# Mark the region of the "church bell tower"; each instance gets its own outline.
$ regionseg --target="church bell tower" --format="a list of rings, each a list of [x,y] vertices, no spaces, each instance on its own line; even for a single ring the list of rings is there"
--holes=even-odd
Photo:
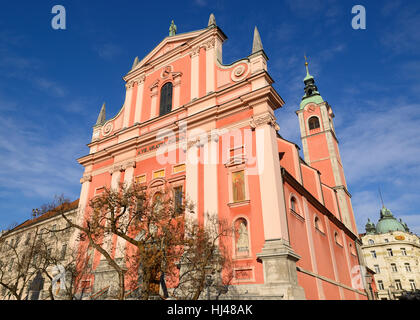
[[[296,112],[298,116],[299,120],[304,157],[306,163],[317,170],[321,173],[321,182],[335,190],[336,194],[342,222],[356,235],[357,231],[351,201],[351,196],[348,191],[342,162],[339,151],[338,140],[333,123],[334,114],[331,107],[321,96],[315,83],[314,77],[309,73],[308,62],[305,60],[306,72],[306,76],[304,79],[304,95],[300,104],[300,109]]]

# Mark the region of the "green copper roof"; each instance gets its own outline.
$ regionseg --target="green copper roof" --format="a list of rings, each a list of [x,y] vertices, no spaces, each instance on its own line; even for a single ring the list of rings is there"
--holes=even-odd
[[[307,104],[311,102],[319,104],[325,101],[323,99],[320,95],[313,95],[315,96],[308,97],[303,99],[300,104],[300,109],[302,110]]]
[[[304,79],[304,83],[306,80],[313,79],[314,79],[312,75],[309,74],[308,62],[305,62],[306,70],[307,74],[305,78]],[[306,60],[306,57],[305,58]]]
[[[395,218],[390,210],[385,207],[383,207],[380,212],[381,216],[381,217],[376,226],[376,229],[377,233],[385,233],[397,231],[406,231],[406,230],[402,224]]]
[[[410,232],[408,227],[400,218],[400,222],[395,218],[390,210],[384,206],[380,211],[380,218],[376,226],[369,219],[365,226],[366,234],[382,234],[397,231]]]
[[[318,104],[324,102],[323,98],[321,97],[317,87],[315,83],[315,79],[314,78],[309,72],[308,63],[305,54],[305,60],[306,76],[304,79],[305,89],[304,87],[305,94],[302,98],[302,100],[300,104],[300,110],[301,110],[310,102]]]
[[[365,224],[366,233],[368,234],[372,234],[376,233],[376,231],[375,224],[370,221],[370,219],[368,219],[368,221],[366,225]]]

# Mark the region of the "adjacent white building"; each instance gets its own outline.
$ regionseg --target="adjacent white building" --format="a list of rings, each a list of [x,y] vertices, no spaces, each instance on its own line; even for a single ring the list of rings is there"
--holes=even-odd
[[[420,257],[420,238],[409,230],[408,226],[400,219],[399,221],[395,218],[389,209],[383,207],[380,211],[380,218],[376,225],[369,220],[366,226],[366,233],[361,235],[362,243],[362,251],[368,267],[375,271],[375,282],[377,290],[378,299],[385,300],[391,300],[396,299],[405,291],[413,291],[419,288],[420,284],[420,269],[419,265]]]

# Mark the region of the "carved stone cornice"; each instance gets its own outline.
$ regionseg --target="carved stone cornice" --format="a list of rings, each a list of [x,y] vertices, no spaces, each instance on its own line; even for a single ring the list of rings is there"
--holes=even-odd
[[[91,182],[92,180],[92,175],[90,174],[85,174],[87,175],[82,175],[84,176],[80,179],[80,183],[82,184],[86,182]]]
[[[210,49],[215,47],[215,40],[216,39],[212,38],[201,45],[200,48],[202,47],[203,48],[206,50]]]
[[[142,75],[138,77],[133,80],[133,82],[137,83],[139,85],[145,82],[146,77],[144,76],[146,75]]]
[[[281,129],[280,128],[276,121],[275,117],[268,113],[266,114],[265,114],[254,117],[250,120],[250,124],[251,128],[255,129],[257,127],[267,124],[271,126],[277,130]]]
[[[190,54],[189,54],[191,58],[192,58],[198,55],[200,50],[200,46],[195,46],[197,47],[193,47],[191,50]]]
[[[126,162],[121,165],[122,169],[125,170],[132,167],[135,168],[136,166],[136,162],[135,160],[131,160],[131,161]]]
[[[158,78],[157,80],[153,82],[153,83],[150,87],[150,93],[152,97],[157,95],[158,94],[158,90],[159,82],[160,82]]]
[[[129,160],[131,161],[126,161],[126,162],[113,165],[109,170],[109,172],[111,175],[116,172],[120,172],[124,171],[129,168],[133,167],[134,169],[136,166],[136,161],[134,160]]]
[[[135,82],[136,81],[131,80],[127,83],[125,84],[127,85],[125,85],[127,89],[129,89],[133,87]]]
[[[109,172],[111,175],[116,172],[124,171],[124,170],[121,164],[117,164],[119,165],[113,165],[109,170]]]

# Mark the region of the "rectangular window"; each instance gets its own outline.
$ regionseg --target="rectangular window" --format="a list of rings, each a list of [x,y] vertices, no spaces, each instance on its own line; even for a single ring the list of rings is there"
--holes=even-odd
[[[233,202],[237,202],[246,200],[245,195],[245,183],[244,170],[233,172],[232,173],[232,186]]]
[[[405,268],[407,272],[411,272],[411,267],[409,263],[405,263]]]
[[[180,172],[184,172],[186,168],[185,164],[179,164],[181,165],[177,165],[173,166],[173,174],[179,173]]]
[[[141,174],[143,175],[140,175],[135,178],[135,182],[139,184],[145,183],[146,181],[146,174]]]
[[[373,259],[374,257],[376,260],[377,257],[376,252],[374,251],[375,250],[371,251],[371,255]]]
[[[378,275],[380,273],[380,269],[379,265],[374,265],[375,271]]]
[[[401,281],[397,279],[398,280],[395,280],[396,289],[398,290],[402,290],[402,288]]]
[[[384,240],[387,244],[389,241],[388,239],[384,239]]]
[[[181,211],[182,210],[183,200],[183,190],[182,186],[179,186],[174,188],[174,202],[175,210],[177,213]]]
[[[409,280],[411,289],[414,291],[416,290],[416,286],[414,280]]]
[[[397,272],[397,268],[396,264],[392,263],[391,266],[392,272]]]
[[[382,280],[378,280],[378,286],[379,290],[384,290],[383,280],[382,282]]]
[[[163,169],[161,170],[160,170],[153,172],[153,179],[160,178],[164,178],[165,176],[165,170]]]
[[[405,248],[401,248],[401,253],[403,256],[407,256],[407,253]]]
[[[103,186],[96,188],[94,193],[95,197],[97,195],[99,195],[105,191],[105,187]]]
[[[387,249],[388,255],[389,256],[393,256],[393,252],[392,249]]]

